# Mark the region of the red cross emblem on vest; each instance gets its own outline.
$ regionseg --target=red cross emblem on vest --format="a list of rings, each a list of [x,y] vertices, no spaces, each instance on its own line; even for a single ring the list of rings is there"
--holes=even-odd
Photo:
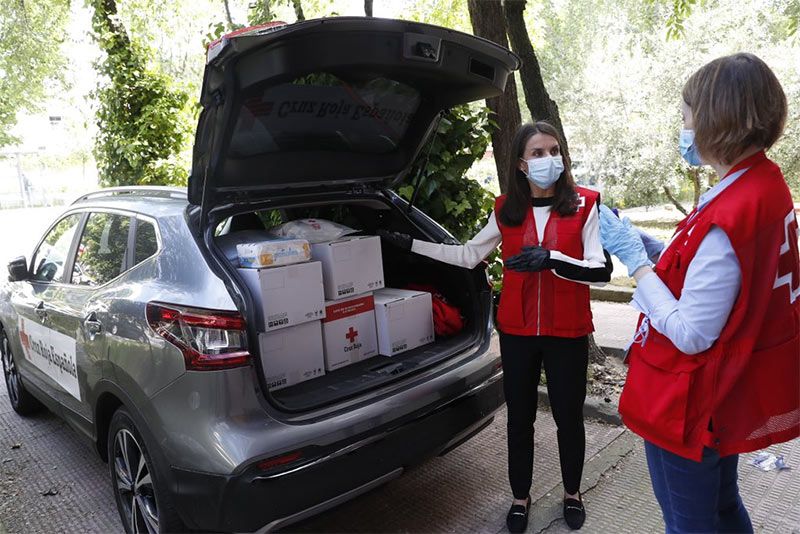
[[[784,226],[785,236],[785,240],[780,249],[780,255],[778,269],[774,286],[775,289],[786,285],[789,292],[789,300],[792,304],[800,295],[800,266],[798,263],[798,239],[800,239],[800,231],[794,211],[792,209],[786,217]]]
[[[354,343],[356,338],[358,335],[358,331],[356,330],[351,326],[345,336],[349,341],[350,343]]]

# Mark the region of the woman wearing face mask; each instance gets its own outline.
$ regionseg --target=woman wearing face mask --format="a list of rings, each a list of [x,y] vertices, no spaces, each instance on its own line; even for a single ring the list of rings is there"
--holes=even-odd
[[[464,245],[444,245],[415,240],[404,234],[384,233],[383,238],[392,244],[441,261],[472,269],[501,244],[504,264],[503,285],[497,316],[508,418],[509,476],[514,500],[507,517],[507,527],[512,532],[523,532],[527,526],[533,461],[533,425],[536,415],[537,391],[542,365],[545,371],[550,402],[558,430],[558,445],[565,492],[564,517],[571,529],[580,529],[586,517],[580,493],[585,444],[582,408],[585,398],[588,355],[588,335],[593,331],[588,283],[610,281],[611,263],[600,245],[598,209],[599,196],[596,192],[575,186],[567,160],[561,154],[562,141],[556,129],[545,121],[521,126],[513,142],[508,193],[498,198],[487,225]]]
[[[701,197],[697,208],[678,226],[675,235],[652,269],[637,232],[601,207],[601,231],[605,248],[619,256],[639,283],[632,302],[643,314],[628,357],[629,369],[619,408],[626,425],[643,438],[654,492],[663,512],[667,532],[750,532],[754,531],[737,489],[737,456],[800,436],[800,271],[798,255],[798,227],[791,194],[778,166],[764,154],[782,135],[788,104],[779,82],[768,66],[752,54],[738,54],[714,60],[694,73],[683,88],[683,128],[679,143],[681,154],[691,165],[710,164],[721,180]]]

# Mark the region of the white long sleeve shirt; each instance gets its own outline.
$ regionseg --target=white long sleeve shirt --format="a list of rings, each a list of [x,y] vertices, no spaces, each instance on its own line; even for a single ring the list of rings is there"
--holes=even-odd
[[[648,329],[652,327],[665,336],[682,352],[688,354],[697,354],[709,349],[719,337],[728,319],[741,287],[741,268],[728,236],[721,228],[713,226],[703,239],[688,268],[680,299],[676,299],[667,287],[655,273],[650,273],[640,279],[632,301],[632,306],[645,315],[646,319],[634,338],[635,342],[646,343]],[[748,170],[744,169],[728,176],[700,197],[698,204],[698,212]]]
[[[502,236],[496,220],[496,215],[493,211],[486,225],[481,231],[463,245],[448,245],[414,240],[412,246],[413,252],[447,263],[471,269],[476,266],[498,247],[502,240]],[[581,279],[582,275],[576,272],[599,269],[606,270],[606,258],[599,237],[599,213],[597,209],[593,209],[587,218],[582,231],[582,239],[584,251],[583,258],[573,258],[557,250],[550,250],[550,259],[561,264],[567,268],[557,268],[552,271],[563,278],[583,283],[595,284],[596,282]],[[543,236],[551,211],[551,206],[532,207],[538,236]],[[604,280],[609,280],[607,275]]]

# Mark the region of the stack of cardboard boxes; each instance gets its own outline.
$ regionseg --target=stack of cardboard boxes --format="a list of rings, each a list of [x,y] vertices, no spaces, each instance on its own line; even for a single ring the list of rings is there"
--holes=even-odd
[[[273,242],[238,245],[241,275],[255,297],[260,299],[264,321],[260,338],[262,364],[271,390],[287,387],[377,355],[392,356],[434,341],[430,293],[384,288],[384,281],[380,239],[376,236],[357,236],[311,245],[302,240],[284,240],[282,248]],[[285,264],[292,261],[305,262]]]

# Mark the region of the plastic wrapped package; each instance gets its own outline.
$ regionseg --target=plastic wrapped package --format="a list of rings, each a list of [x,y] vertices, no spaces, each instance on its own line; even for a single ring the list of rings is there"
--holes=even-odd
[[[303,239],[313,244],[334,241],[342,237],[358,232],[359,231],[348,227],[325,219],[312,219],[310,218],[293,220],[270,229],[270,234],[275,237],[293,239]]]
[[[272,239],[269,240],[251,243],[240,243],[236,246],[240,268],[266,268],[305,262],[311,259],[311,250],[308,241],[301,239]]]

